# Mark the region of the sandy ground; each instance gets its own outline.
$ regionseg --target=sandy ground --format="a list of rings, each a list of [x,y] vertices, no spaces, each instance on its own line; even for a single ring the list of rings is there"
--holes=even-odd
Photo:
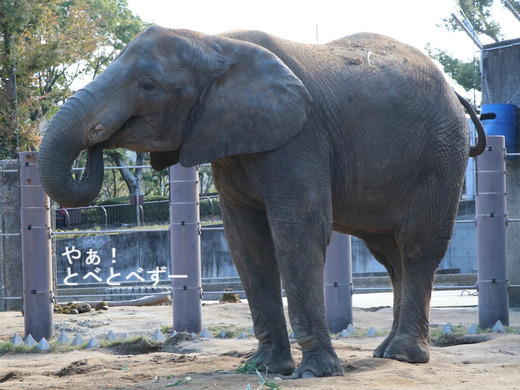
[[[181,334],[159,346],[140,341],[120,346],[47,353],[7,353],[0,356],[0,389],[161,389],[165,388],[186,389],[269,389],[269,382],[261,387],[258,375],[233,373],[256,348],[256,340],[250,336],[240,340],[235,338],[189,339],[188,335]],[[395,389],[410,388],[433,389],[520,389],[520,334],[493,334],[474,338],[478,343],[432,347],[432,358],[428,364],[410,364],[384,359],[372,359],[372,350],[382,341],[392,322],[391,299],[390,294],[354,295],[354,325],[358,335],[335,339],[333,344],[344,366],[345,375],[341,377],[293,380],[287,377],[263,374],[263,378],[285,389]],[[126,332],[132,335],[150,335],[158,328],[172,325],[172,306],[145,307],[111,308],[107,311],[72,315],[59,314],[54,317],[56,336],[64,329],[72,339],[78,332],[86,340],[93,336],[102,341],[111,329],[118,337]],[[472,323],[478,323],[477,298],[456,292],[434,293],[431,314],[432,331],[439,330],[448,321],[466,331]],[[212,304],[203,306],[203,324],[217,334],[222,329],[248,330],[252,324],[247,303],[233,304]],[[0,316],[0,341],[8,341],[16,331],[23,337],[23,317],[18,312],[2,312]],[[510,311],[510,323],[511,327],[520,327],[520,311]],[[377,337],[365,337],[366,330],[372,326],[378,331]],[[293,355],[298,362],[301,355],[297,344],[293,342]],[[173,384],[188,377],[187,383]]]

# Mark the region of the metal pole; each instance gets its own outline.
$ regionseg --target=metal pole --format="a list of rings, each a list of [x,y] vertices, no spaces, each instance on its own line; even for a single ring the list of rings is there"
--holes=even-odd
[[[506,206],[506,173],[505,136],[487,136],[487,142],[488,146],[483,154],[477,158],[476,230],[477,244],[477,280],[479,307],[479,327],[484,328],[490,328],[499,320],[505,325],[509,325],[508,296],[508,287],[506,245],[506,227],[507,223]]]
[[[19,153],[19,141],[20,137],[19,133],[18,112],[17,88],[17,78],[16,59],[16,55],[15,38],[13,34],[12,39],[12,43],[13,65],[13,94],[14,116],[15,125],[16,139],[16,152]]]
[[[508,0],[504,0],[504,4],[517,20],[520,21],[520,15],[511,4]]]
[[[325,301],[327,313],[327,318],[330,332],[337,333],[345,329],[353,322],[352,303],[352,275],[351,238],[349,235],[333,232],[332,238],[327,250],[324,274]]]
[[[50,201],[40,184],[37,168],[37,152],[23,152],[19,154],[20,180],[21,228],[22,257],[24,318],[26,335],[31,334],[35,340],[39,340],[43,337],[50,338],[53,334],[53,297],[51,243],[50,227],[51,229]]]
[[[173,277],[172,282],[173,326],[175,330],[199,333],[202,327],[202,313],[201,255],[200,242],[201,229],[199,211],[198,171],[196,167],[184,168],[179,164],[170,167],[170,212],[171,234],[171,269]]]

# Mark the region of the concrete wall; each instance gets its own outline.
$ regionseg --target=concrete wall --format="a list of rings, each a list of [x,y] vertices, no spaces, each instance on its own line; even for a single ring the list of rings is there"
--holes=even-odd
[[[0,162],[0,233],[20,233],[20,211],[19,182],[17,173],[2,173],[1,170],[18,170],[18,163],[16,160],[6,160]],[[21,297],[23,292],[22,266],[21,251],[21,240],[20,236],[0,236],[0,297]],[[0,311],[20,309],[22,305],[21,300],[0,300]]]
[[[79,238],[57,240],[58,282],[60,286],[73,283],[88,284],[106,283],[110,275],[116,275],[108,281],[112,283],[123,282],[123,284],[141,282],[153,283],[156,277],[165,282],[170,274],[170,244],[168,232],[141,232],[106,236],[78,237]],[[222,230],[204,230],[201,238],[202,278],[221,278],[238,276],[230,256],[228,247]],[[473,273],[476,267],[476,255],[475,228],[473,224],[456,224],[452,243],[441,265],[441,269],[458,269],[462,273]],[[385,272],[384,268],[370,254],[360,239],[353,237],[352,241],[353,261],[353,272],[357,274]],[[473,202],[462,202],[458,219],[473,219],[474,211]]]
[[[482,55],[482,104],[506,103],[520,106],[520,39],[485,46]],[[520,157],[513,161],[508,159],[506,168],[507,172],[507,214],[509,219],[520,219]],[[510,283],[514,285],[520,285],[520,223],[509,223],[507,230],[508,271]],[[520,307],[520,288],[510,289],[510,307]],[[519,126],[517,126],[517,150],[507,152],[519,152],[518,144]]]

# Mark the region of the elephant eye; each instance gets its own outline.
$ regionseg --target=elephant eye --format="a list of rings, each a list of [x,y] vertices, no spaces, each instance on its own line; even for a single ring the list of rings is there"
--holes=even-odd
[[[142,80],[141,80],[140,84],[141,88],[145,90],[145,91],[149,91],[153,90],[156,86],[155,82],[151,79],[150,78],[146,78]]]

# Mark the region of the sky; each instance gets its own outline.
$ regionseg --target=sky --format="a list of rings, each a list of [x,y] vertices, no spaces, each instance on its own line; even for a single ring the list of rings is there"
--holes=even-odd
[[[430,43],[432,47],[442,49],[462,60],[468,60],[473,58],[475,48],[469,37],[462,32],[449,33],[439,26],[444,18],[449,18],[452,12],[456,11],[455,0],[319,0],[315,1],[301,0],[189,0],[180,2],[175,0],[127,0],[131,11],[146,21],[172,28],[185,28],[209,34],[213,34],[236,29],[258,29],[283,38],[306,43],[325,43],[357,32],[374,32],[390,36],[424,51],[426,44]],[[520,37],[520,24],[508,10],[499,5],[495,13],[497,19],[504,28],[507,40]],[[492,42],[482,37],[483,44]]]

